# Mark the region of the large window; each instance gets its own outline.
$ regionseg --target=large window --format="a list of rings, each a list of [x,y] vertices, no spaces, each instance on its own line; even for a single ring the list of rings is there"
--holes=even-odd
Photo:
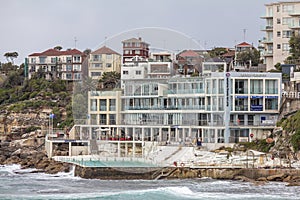
[[[90,102],[90,110],[93,111],[97,111],[97,99],[91,99]]]
[[[106,114],[101,114],[99,115],[100,119],[100,124],[102,125],[106,125],[107,124],[106,119],[107,119]]]
[[[282,8],[282,12],[290,13],[293,12],[294,8],[294,5],[283,5]]]
[[[278,98],[276,97],[268,97],[265,101],[265,109],[268,110],[278,110]]]
[[[101,59],[101,55],[93,55],[93,61],[99,61]]]
[[[238,94],[248,94],[248,80],[242,80],[236,79],[235,82],[235,93]]]
[[[277,94],[278,92],[278,80],[266,80],[265,83],[265,93],[268,94]]]
[[[109,111],[115,111],[116,109],[116,99],[109,99]]]
[[[263,80],[250,80],[250,93],[253,94],[262,94],[263,92]]]
[[[106,103],[106,99],[100,99],[100,111],[106,111],[107,109]]]
[[[292,37],[293,34],[292,31],[288,30],[283,30],[282,35],[283,38],[288,38]]]
[[[115,125],[116,123],[116,115],[112,114],[109,114],[109,124],[111,125]]]
[[[244,98],[244,97],[242,98],[236,98],[235,101],[235,111],[248,111],[248,98]]]

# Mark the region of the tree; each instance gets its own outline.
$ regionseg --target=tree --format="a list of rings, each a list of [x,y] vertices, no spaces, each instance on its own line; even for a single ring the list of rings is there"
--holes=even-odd
[[[113,72],[104,72],[100,80],[98,81],[102,84],[102,88],[105,89],[111,89],[119,87],[121,87],[117,84],[120,82],[121,74],[115,71],[111,71]]]
[[[224,54],[228,52],[228,50],[226,48],[222,47],[216,47],[209,52],[210,57],[214,58],[215,57],[219,57]]]
[[[290,60],[295,60],[300,58],[300,35],[295,35],[291,37],[289,41],[290,51],[291,55],[289,59]]]
[[[85,55],[89,55],[90,54],[92,50],[88,48],[83,51],[83,52]]]
[[[258,65],[260,62],[260,54],[258,50],[254,48],[254,49],[249,50],[240,52],[237,55],[237,60],[239,60],[245,63],[250,63],[250,59],[251,61],[252,66],[258,66]]]
[[[64,49],[60,46],[55,46],[54,49],[60,51],[62,49]]]
[[[12,63],[13,65],[14,63],[14,59],[18,57],[18,53],[16,52],[8,52],[3,55],[6,57],[7,61]]]

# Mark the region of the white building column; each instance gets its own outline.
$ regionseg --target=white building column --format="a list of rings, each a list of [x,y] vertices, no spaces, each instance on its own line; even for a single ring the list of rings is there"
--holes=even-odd
[[[162,142],[162,128],[159,128],[159,136],[158,139],[159,137],[159,142]]]
[[[73,143],[69,142],[69,156],[72,156],[72,144]]]
[[[118,141],[117,146],[118,157],[121,157],[121,148],[120,141]]]
[[[151,139],[149,140],[154,141],[153,134],[153,128],[151,126],[150,131],[150,137]]]
[[[178,142],[179,140],[179,132],[178,128],[175,128],[175,142]]]
[[[182,142],[184,145],[186,141],[186,137],[185,130],[186,128],[182,128]]]

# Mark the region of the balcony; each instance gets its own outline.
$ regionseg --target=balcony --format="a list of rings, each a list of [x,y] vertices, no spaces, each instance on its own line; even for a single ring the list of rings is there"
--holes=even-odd
[[[293,11],[289,13],[289,15],[295,17],[300,16],[300,11]]]
[[[273,39],[266,39],[266,38],[262,40],[262,43],[267,44],[272,44],[273,43]]]
[[[289,25],[290,30],[291,29],[300,29],[300,23],[296,24]]]
[[[273,54],[273,50],[268,50],[264,52],[263,55],[263,56],[267,57],[271,56],[272,58]]]
[[[267,25],[263,27],[260,29],[263,31],[273,31],[273,25]]]
[[[259,18],[264,19],[272,19],[273,17],[273,15],[264,15],[266,16],[262,16]]]

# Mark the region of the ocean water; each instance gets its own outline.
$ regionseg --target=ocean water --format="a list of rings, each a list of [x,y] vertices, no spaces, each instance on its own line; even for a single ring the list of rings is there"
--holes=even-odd
[[[217,199],[241,199],[245,200],[262,199],[271,200],[282,199],[300,199],[300,187],[286,187],[284,183],[271,182],[261,186],[256,186],[250,183],[237,181],[221,180],[215,180],[207,178],[197,179],[173,180],[159,180],[155,181],[149,180],[106,180],[84,179],[73,176],[73,172],[67,173],[60,173],[55,175],[51,175],[42,173],[29,173],[30,169],[23,170],[17,165],[0,166],[0,199],[20,199],[24,200],[47,199],[84,199],[135,200],[139,199],[148,200],[158,199],[161,200],[165,199],[169,200],[196,199],[214,200]]]

